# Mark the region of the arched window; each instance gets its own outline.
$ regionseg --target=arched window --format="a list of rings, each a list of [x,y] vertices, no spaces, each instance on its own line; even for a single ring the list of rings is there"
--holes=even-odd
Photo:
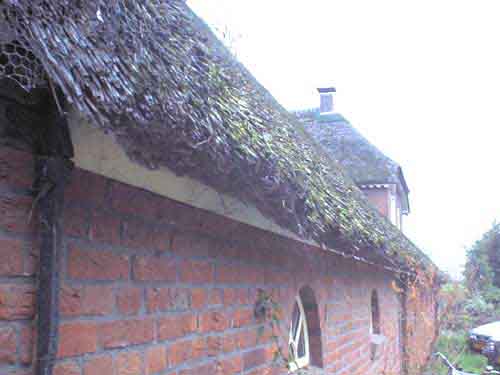
[[[292,319],[290,327],[289,342],[289,351],[291,360],[290,367],[290,371],[295,371],[301,368],[308,366],[310,362],[309,341],[307,320],[303,304],[301,298],[297,295],[292,314]]]
[[[384,338],[381,333],[380,312],[379,302],[378,297],[376,290],[373,290],[371,294],[371,309],[370,328],[371,350],[371,359],[374,361],[377,355],[377,350],[378,346],[382,344],[384,340]]]
[[[290,327],[289,344],[289,350],[291,359],[290,368],[292,372],[307,366],[312,366],[318,368],[323,368],[322,339],[318,304],[314,292],[310,286],[303,286],[295,300]]]

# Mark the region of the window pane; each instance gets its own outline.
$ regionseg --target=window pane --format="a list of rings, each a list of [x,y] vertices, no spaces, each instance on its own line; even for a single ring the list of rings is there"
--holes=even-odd
[[[296,353],[294,344],[291,342],[289,346],[290,356],[294,361],[297,357],[297,354]]]
[[[304,325],[302,325],[298,346],[298,358],[301,358],[305,356],[306,355],[305,348],[304,328]]]
[[[300,368],[307,366],[309,363],[309,352],[306,317],[304,313],[300,299],[297,298],[293,308],[292,319],[290,326],[290,336],[289,340],[290,352],[290,357],[292,361],[290,364],[290,370],[293,372]]]
[[[292,338],[296,337],[297,332],[300,320],[300,312],[299,307],[297,303],[295,303],[292,318],[292,334],[291,336]]]

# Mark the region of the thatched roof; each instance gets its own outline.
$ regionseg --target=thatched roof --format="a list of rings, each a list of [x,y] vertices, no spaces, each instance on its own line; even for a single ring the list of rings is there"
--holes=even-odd
[[[403,209],[409,212],[409,205],[408,196],[409,190],[404,177],[401,166],[386,155],[366,138],[347,120],[340,114],[320,114],[319,109],[298,111],[294,114],[303,122],[306,129],[313,137],[315,141],[322,145],[329,155],[341,165],[358,186],[363,186],[375,184],[396,184],[403,199]]]
[[[97,125],[113,133],[131,158],[151,168],[165,166],[180,175],[187,175],[254,205],[265,215],[304,238],[312,239],[331,248],[354,252],[368,251],[392,264],[414,266],[423,262],[430,266],[430,261],[405,237],[365,201],[360,191],[339,165],[320,150],[306,133],[300,123],[274,100],[270,95],[230,54],[214,36],[206,25],[195,16],[182,0],[153,0],[145,2],[126,0],[89,1],[73,0],[3,0],[2,23],[16,28],[15,35],[20,44],[31,50],[42,64],[50,80],[60,87],[68,101]]]

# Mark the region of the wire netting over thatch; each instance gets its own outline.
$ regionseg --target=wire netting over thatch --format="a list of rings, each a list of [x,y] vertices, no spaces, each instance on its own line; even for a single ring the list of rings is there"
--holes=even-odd
[[[10,34],[41,62],[49,78],[61,88],[69,102],[96,124],[113,132],[131,158],[152,168],[165,166],[182,175],[189,175],[217,189],[254,204],[268,217],[306,238],[311,238],[332,248],[356,250],[369,249],[387,259],[397,259],[399,263],[430,262],[416,247],[372,208],[339,166],[320,151],[317,145],[308,138],[300,124],[279,105],[228,52],[201,21],[179,0],[101,0],[97,1],[69,0],[2,0],[1,5],[2,23],[9,26]],[[29,88],[39,81],[31,79],[22,86]]]

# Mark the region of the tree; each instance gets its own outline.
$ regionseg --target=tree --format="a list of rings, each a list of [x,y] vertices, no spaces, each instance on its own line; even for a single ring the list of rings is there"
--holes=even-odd
[[[465,268],[465,276],[468,288],[472,292],[476,292],[482,294],[485,299],[495,303],[500,303],[500,224],[494,223],[491,229],[483,235],[482,239],[476,242],[467,252],[467,260]]]

